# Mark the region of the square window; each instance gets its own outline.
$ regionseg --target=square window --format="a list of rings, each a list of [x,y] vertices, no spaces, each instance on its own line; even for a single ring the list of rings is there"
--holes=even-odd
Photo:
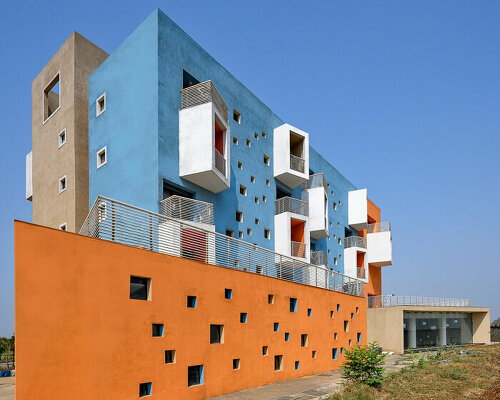
[[[107,162],[107,150],[106,146],[105,146],[97,152],[97,168],[99,168],[106,164]]]
[[[236,217],[236,221],[242,223],[243,221],[243,212],[240,211],[236,211],[235,215]]]
[[[96,101],[96,117],[102,114],[106,109],[106,93],[103,93]]]
[[[233,237],[234,237],[234,231],[229,229],[226,229],[226,236]]]
[[[195,296],[187,296],[187,307],[190,308],[196,308],[197,304],[197,297]]]
[[[349,322],[348,320],[344,320],[344,332],[349,332]]]
[[[271,234],[269,229],[264,229],[264,235],[265,239],[266,239],[270,240]]]
[[[247,313],[240,313],[240,323],[247,323]]]
[[[308,317],[311,317],[312,315],[312,309],[310,308],[308,308],[307,313]]]
[[[266,155],[264,154],[263,160],[266,165],[269,166],[270,164],[270,158]]]
[[[301,334],[301,347],[307,347],[308,345],[308,334]]]
[[[60,105],[60,75],[61,74],[57,73],[50,83],[44,88],[43,93],[43,102],[44,110],[43,119],[44,123],[59,109]]]
[[[225,291],[225,299],[232,299],[232,289],[230,289],[226,288]]]
[[[259,204],[259,197],[255,196],[257,197],[254,197],[254,202],[257,204]]]
[[[145,300],[150,300],[150,293],[151,279],[149,278],[138,277],[134,276],[130,276],[130,299]]]
[[[337,340],[338,338],[338,333],[335,332],[334,335],[334,340]]]
[[[150,396],[152,393],[152,382],[149,382],[145,383],[140,383],[139,388],[139,397],[141,397]]]
[[[240,186],[240,194],[246,196],[247,196],[247,188],[245,186],[241,185]]]
[[[255,218],[255,224],[258,225],[260,224],[260,222],[259,218]]]
[[[224,325],[219,325],[211,324],[210,327],[210,344],[219,344],[224,343]]]
[[[251,147],[251,143],[250,139],[247,139],[246,141],[247,147]]]
[[[243,237],[243,232],[241,231],[238,232],[238,236],[241,240]]]
[[[188,387],[198,385],[202,385],[203,383],[203,365],[197,365],[195,366],[188,366]]]
[[[268,296],[268,304],[274,304],[274,295],[270,294]]]
[[[155,337],[163,337],[164,335],[164,325],[162,324],[152,324],[152,336]]]
[[[235,145],[239,145],[237,144],[239,143],[237,138],[235,137],[233,137],[233,142]]]
[[[357,343],[361,343],[362,339],[362,338],[361,334],[362,335],[359,331],[357,334]]]
[[[67,231],[67,223],[65,222],[63,223],[60,225],[59,224],[59,229],[63,231]]]
[[[299,370],[300,368],[300,363],[299,361],[295,361],[295,370]]]
[[[238,162],[238,167],[241,171],[243,167],[243,164],[240,162]]]
[[[64,176],[59,179],[59,193],[60,193],[64,192],[67,188],[67,180],[66,176]]]
[[[288,332],[285,332],[284,339],[285,337],[285,341],[289,341],[290,335]]]
[[[267,134],[264,132],[261,133],[261,134],[263,138],[267,138]]]
[[[277,322],[274,323],[274,328],[273,328],[275,332],[278,332],[279,330],[279,323]]]
[[[58,138],[58,146],[59,148],[66,143],[66,131],[65,129],[59,133]]]
[[[290,298],[290,312],[297,312],[297,299],[295,298]]]
[[[237,122],[239,124],[241,124],[241,115],[238,111],[233,109],[233,120]]]
[[[175,363],[176,350],[165,350],[165,364],[168,364]]]
[[[253,176],[250,177],[251,183],[255,183],[255,177]]]
[[[274,360],[274,369],[275,371],[279,371],[283,369],[283,355],[275,355]]]
[[[233,359],[232,363],[233,365],[233,370],[237,370],[240,369],[240,359]]]
[[[338,360],[337,349],[337,348],[332,348],[332,359],[336,360],[337,358]]]
[[[262,354],[263,356],[267,356],[268,354],[268,346],[262,346]]]
[[[312,358],[315,359],[316,357],[316,350],[313,350],[312,353]]]
[[[251,236],[252,234],[252,229],[251,228],[247,228],[247,235]]]

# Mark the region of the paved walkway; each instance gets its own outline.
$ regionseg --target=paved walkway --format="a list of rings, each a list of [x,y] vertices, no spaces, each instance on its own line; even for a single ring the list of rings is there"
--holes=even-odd
[[[212,398],[211,400],[260,400],[264,399],[269,400],[308,400],[321,399],[340,389],[339,383],[343,381],[341,377],[341,369],[331,371],[327,372],[286,381],[279,382],[263,386]],[[397,355],[388,355],[385,360],[386,362],[385,369],[390,372],[399,370],[406,365],[399,363],[396,366],[396,362],[401,362],[405,356]]]
[[[0,378],[0,400],[14,400],[15,398],[15,377],[2,377],[4,378]]]

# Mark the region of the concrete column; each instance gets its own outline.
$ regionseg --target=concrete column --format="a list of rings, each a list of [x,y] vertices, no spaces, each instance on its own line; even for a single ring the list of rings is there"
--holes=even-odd
[[[445,346],[447,343],[447,337],[446,333],[447,331],[446,327],[447,329],[446,323],[447,325],[446,318],[446,314],[445,314],[441,316],[441,321],[439,328],[439,344],[443,346]]]
[[[414,316],[409,316],[407,317],[408,325],[408,348],[416,348],[416,317]]]

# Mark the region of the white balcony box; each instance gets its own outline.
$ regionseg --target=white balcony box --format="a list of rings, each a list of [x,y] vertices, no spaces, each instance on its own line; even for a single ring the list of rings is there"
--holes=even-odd
[[[368,274],[367,271],[368,267],[367,254],[367,242],[366,238],[355,236],[344,238],[344,274],[350,277],[360,279],[366,282]]]
[[[361,190],[349,191],[348,194],[348,224],[352,227],[357,230],[365,229],[368,222],[367,211],[367,189],[359,189]]]
[[[309,208],[310,236],[315,239],[321,239],[328,236],[328,198],[326,190],[327,186],[323,174],[317,174],[309,176],[309,181],[303,184],[303,188],[301,195],[302,200],[308,202]]]
[[[388,222],[376,223],[367,225],[368,230],[367,237],[368,261],[369,264],[375,266],[380,267],[392,265],[392,235],[389,221]]]
[[[32,152],[31,152],[26,155],[26,199],[30,201],[32,200],[33,189],[32,180]]]
[[[211,82],[207,81],[182,90],[182,108],[179,112],[179,176],[214,193],[220,192],[230,187],[230,147],[229,142],[230,132],[227,113],[227,106]]]
[[[274,159],[273,163],[274,167],[274,177],[286,185],[291,188],[295,188],[309,179],[309,134],[288,124],[284,124],[274,129],[274,149],[273,151]]]

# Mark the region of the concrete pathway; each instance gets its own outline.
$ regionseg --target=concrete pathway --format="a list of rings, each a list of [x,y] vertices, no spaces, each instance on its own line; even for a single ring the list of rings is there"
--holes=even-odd
[[[2,377],[4,378],[0,378],[0,400],[14,400],[15,398],[15,377]]]
[[[269,400],[307,400],[322,399],[340,389],[339,383],[343,382],[340,369],[319,374],[275,383],[263,386],[212,398],[211,400],[260,400],[264,399]],[[406,366],[400,362],[406,357],[401,355],[389,355],[385,359],[386,363],[384,368],[389,372],[396,371]]]

